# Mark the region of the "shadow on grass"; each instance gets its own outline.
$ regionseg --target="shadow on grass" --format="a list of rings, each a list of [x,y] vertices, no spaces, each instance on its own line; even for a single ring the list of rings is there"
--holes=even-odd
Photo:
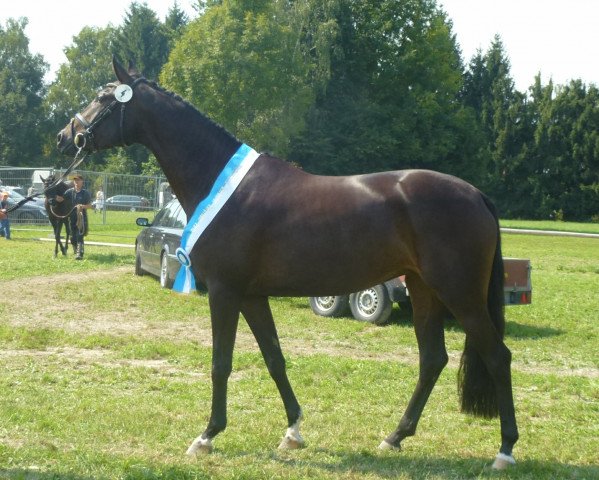
[[[522,324],[512,321],[508,321],[506,324],[506,336],[509,336],[513,338],[526,338],[531,339],[552,337],[562,335],[566,332],[562,330],[549,327],[539,327]]]
[[[483,458],[468,458],[416,457],[406,456],[399,453],[356,452],[345,453],[319,450],[332,460],[324,461],[305,459],[298,460],[275,455],[271,458],[286,465],[308,468],[311,472],[315,469],[332,474],[343,474],[348,473],[369,476],[374,475],[378,478],[395,478],[399,475],[412,479],[423,479],[438,478],[442,479],[467,478],[526,478],[535,479],[576,478],[584,479],[599,478],[599,467],[536,461],[526,461],[518,462],[516,466],[502,472],[493,470],[491,466],[493,459]]]
[[[557,336],[565,334],[563,330],[549,327],[540,327],[522,324],[512,321],[506,321],[506,328],[505,335],[509,337],[527,339],[545,338]],[[392,312],[386,325],[395,325],[401,328],[413,328],[412,316],[413,312],[410,304],[403,304],[399,306],[394,305]],[[276,297],[278,302],[289,307],[307,311],[305,310],[312,310],[307,299],[300,297],[296,298],[290,297]],[[463,329],[451,314],[448,311],[445,321],[445,327],[447,331],[452,331],[463,332]],[[342,321],[358,321],[349,315],[345,315],[336,319]],[[385,324],[380,326],[385,329]]]
[[[17,468],[13,469],[0,469],[0,479],[7,480],[94,480],[94,478],[89,476],[82,476],[74,474],[62,474],[51,472],[43,472],[37,469],[26,469],[28,468],[21,469]]]
[[[553,337],[562,335],[566,332],[560,329],[543,326],[541,327],[523,324],[513,321],[506,321],[505,335],[512,338],[535,339]],[[394,309],[390,318],[390,322],[405,327],[412,328],[412,311],[405,309]],[[462,328],[453,316],[448,316],[445,320],[445,328],[449,331],[454,331],[463,332]]]
[[[199,457],[197,466],[192,464],[178,465],[169,464],[156,465],[135,463],[134,468],[127,468],[122,472],[112,472],[120,478],[130,480],[193,480],[216,477],[225,479],[234,478],[271,479],[274,475],[281,478],[314,478],[327,475],[338,475],[363,476],[371,478],[393,479],[399,476],[415,480],[435,478],[444,479],[467,478],[508,478],[541,479],[567,478],[588,479],[599,478],[599,466],[576,465],[529,460],[523,461],[503,472],[494,471],[490,467],[492,459],[474,458],[413,457],[400,454],[371,452],[342,452],[323,449],[314,449],[314,458],[295,458],[294,452],[282,452],[262,453],[240,452],[236,454],[220,453],[212,454],[216,457],[222,456],[225,464],[227,459],[246,458],[247,468],[237,466],[228,473],[213,470],[214,465],[208,467]],[[0,478],[10,480],[91,480],[96,477],[70,473],[44,472],[37,469],[0,469]],[[274,464],[279,464],[281,470],[275,473],[269,469],[255,468],[260,465]]]
[[[124,256],[113,253],[107,253],[103,254],[97,253],[86,253],[85,258],[86,258],[99,264],[110,265],[116,265],[120,266],[124,265],[128,265],[130,262],[124,262],[123,259]],[[130,263],[133,267],[133,262]]]
[[[506,321],[505,332],[506,337],[526,339],[536,339],[545,338],[563,335],[564,331],[559,329],[548,327],[539,327],[531,325],[522,324],[512,321]],[[448,318],[445,324],[447,330],[463,332],[462,328],[454,318]]]

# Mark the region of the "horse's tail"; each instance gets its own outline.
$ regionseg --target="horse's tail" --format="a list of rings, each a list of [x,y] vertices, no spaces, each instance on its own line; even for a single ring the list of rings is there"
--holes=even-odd
[[[460,393],[461,411],[488,418],[497,417],[498,411],[495,386],[488,370],[482,359],[467,336],[458,374],[458,389]],[[504,268],[501,247],[501,239],[497,212],[494,205],[486,196],[482,195],[484,202],[496,220],[497,226],[497,241],[493,261],[491,275],[488,288],[487,308],[492,321],[499,336],[503,339],[505,327],[504,306]]]

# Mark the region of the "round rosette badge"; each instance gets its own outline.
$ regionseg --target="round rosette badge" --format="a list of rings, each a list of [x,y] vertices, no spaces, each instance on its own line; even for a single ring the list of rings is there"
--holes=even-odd
[[[114,92],[115,100],[121,103],[126,103],[130,101],[133,95],[133,89],[128,85],[124,84],[120,84],[115,88]]]
[[[176,251],[176,255],[179,262],[185,267],[189,267],[191,266],[191,262],[190,258],[188,254],[183,248],[179,247]]]

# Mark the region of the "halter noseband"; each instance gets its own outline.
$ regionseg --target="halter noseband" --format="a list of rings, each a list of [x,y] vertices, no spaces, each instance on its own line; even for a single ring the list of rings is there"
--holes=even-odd
[[[127,146],[124,136],[124,123],[125,109],[126,105],[131,98],[133,89],[145,78],[141,77],[134,80],[131,85],[121,84],[116,87],[114,92],[115,98],[112,102],[100,111],[91,122],[84,118],[81,113],[76,113],[73,119],[77,119],[86,130],[76,134],[73,141],[76,147],[81,151],[87,144],[90,139],[95,150],[96,148],[94,138],[94,129],[107,118],[111,115],[115,108],[120,104],[120,123],[119,121],[121,142],[122,146]],[[119,93],[118,91],[119,87],[126,86]]]

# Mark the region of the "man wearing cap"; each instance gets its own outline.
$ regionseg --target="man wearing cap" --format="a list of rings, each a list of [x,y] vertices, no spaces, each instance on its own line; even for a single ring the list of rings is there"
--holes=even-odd
[[[73,175],[74,187],[65,191],[64,196],[56,196],[56,201],[61,202],[66,198],[70,198],[74,207],[69,215],[69,219],[71,228],[71,242],[76,252],[75,260],[82,260],[84,253],[84,236],[87,235],[88,229],[87,209],[92,208],[91,201],[91,193],[83,188],[83,176],[79,174]]]
[[[3,191],[0,195],[0,232],[7,240],[11,240],[10,229],[10,222],[6,211],[9,207],[8,200],[9,192]]]

